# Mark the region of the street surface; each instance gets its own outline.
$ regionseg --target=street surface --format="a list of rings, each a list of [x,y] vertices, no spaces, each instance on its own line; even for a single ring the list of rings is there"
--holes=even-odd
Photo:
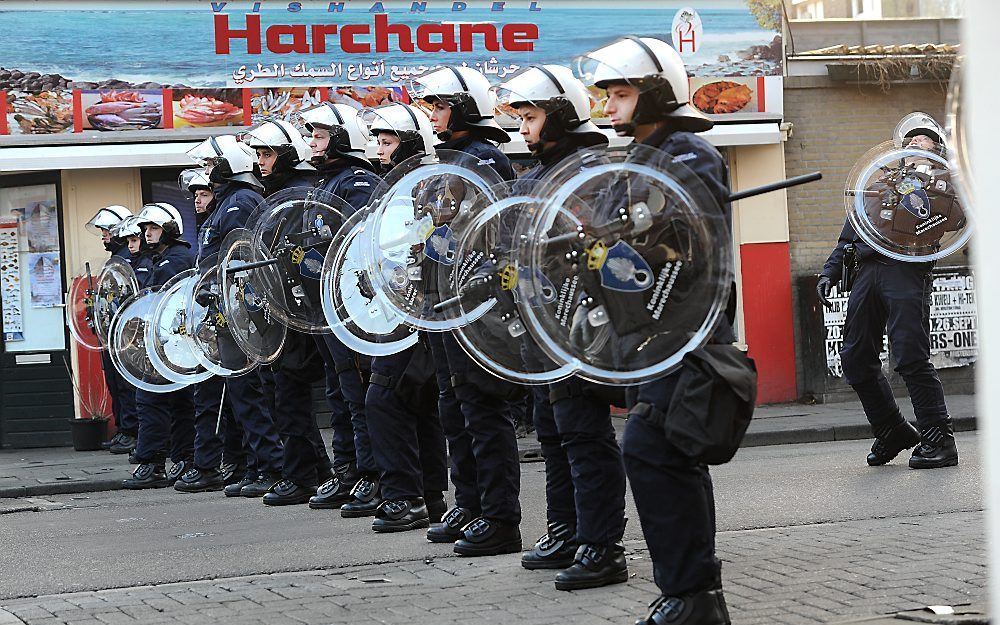
[[[626,540],[633,577],[626,585],[568,593],[554,590],[551,572],[522,570],[516,555],[472,560],[453,556],[449,546],[426,543],[421,532],[375,535],[366,522],[304,507],[269,508],[256,501],[224,498],[220,493],[188,495],[163,490],[135,493],[122,491],[0,500],[0,608],[0,625],[196,624],[457,623],[631,623],[656,595],[637,516],[629,500]],[[910,471],[901,456],[890,466],[874,469],[863,464],[869,442],[849,441],[743,449],[731,464],[714,469],[724,582],[734,624],[823,623],[937,604],[984,603],[986,578],[980,469],[976,433],[959,434],[960,467],[929,471]],[[544,476],[542,463],[522,464],[523,539],[526,549],[544,530]]]

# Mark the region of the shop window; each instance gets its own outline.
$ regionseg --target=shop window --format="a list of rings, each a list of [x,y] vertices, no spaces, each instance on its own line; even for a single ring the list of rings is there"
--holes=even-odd
[[[50,177],[28,178],[19,175],[16,180],[0,178],[0,308],[2,312],[3,352],[51,352],[66,350],[63,297],[64,277],[61,249],[60,206],[57,182]]]
[[[194,246],[197,247],[197,230],[193,200],[186,191],[182,191],[178,186],[178,177],[183,168],[157,168],[141,170],[142,198],[144,203],[165,202],[170,204],[177,208],[183,219],[183,238]]]

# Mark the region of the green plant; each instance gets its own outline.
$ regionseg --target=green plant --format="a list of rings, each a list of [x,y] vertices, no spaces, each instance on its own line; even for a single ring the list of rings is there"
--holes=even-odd
[[[782,4],[782,0],[746,0],[749,9],[761,28],[769,31],[782,32],[782,17],[783,11]]]

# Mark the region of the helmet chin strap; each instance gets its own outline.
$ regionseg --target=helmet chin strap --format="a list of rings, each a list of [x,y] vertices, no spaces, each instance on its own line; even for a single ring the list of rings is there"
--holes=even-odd
[[[437,137],[444,142],[450,141],[453,135],[453,131],[450,127],[446,129],[437,133]]]

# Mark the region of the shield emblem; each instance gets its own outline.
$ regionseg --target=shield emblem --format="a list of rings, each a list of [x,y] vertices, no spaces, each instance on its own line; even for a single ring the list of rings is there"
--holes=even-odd
[[[930,215],[930,200],[926,192],[922,189],[915,189],[903,195],[899,203],[910,213],[919,219],[927,219]]]
[[[638,292],[643,291],[651,287],[653,283],[653,272],[649,265],[636,250],[623,241],[620,241],[606,251],[606,258],[599,270],[601,285],[608,289],[625,292]]]
[[[538,295],[528,295],[525,290],[524,286],[526,282],[530,282],[528,267],[519,266],[518,269],[518,280],[512,292],[514,297],[515,303],[519,303],[523,298],[529,306],[533,308],[552,303],[556,300],[556,290],[555,286],[548,277],[537,268],[535,270],[535,283],[538,287]]]
[[[300,274],[305,278],[318,281],[320,277],[325,257],[324,255],[314,248],[306,252],[298,264]]]
[[[453,265],[455,261],[456,247],[456,243],[453,231],[448,225],[443,225],[436,228],[431,232],[424,245],[424,252],[427,258],[440,264],[447,265]]]

